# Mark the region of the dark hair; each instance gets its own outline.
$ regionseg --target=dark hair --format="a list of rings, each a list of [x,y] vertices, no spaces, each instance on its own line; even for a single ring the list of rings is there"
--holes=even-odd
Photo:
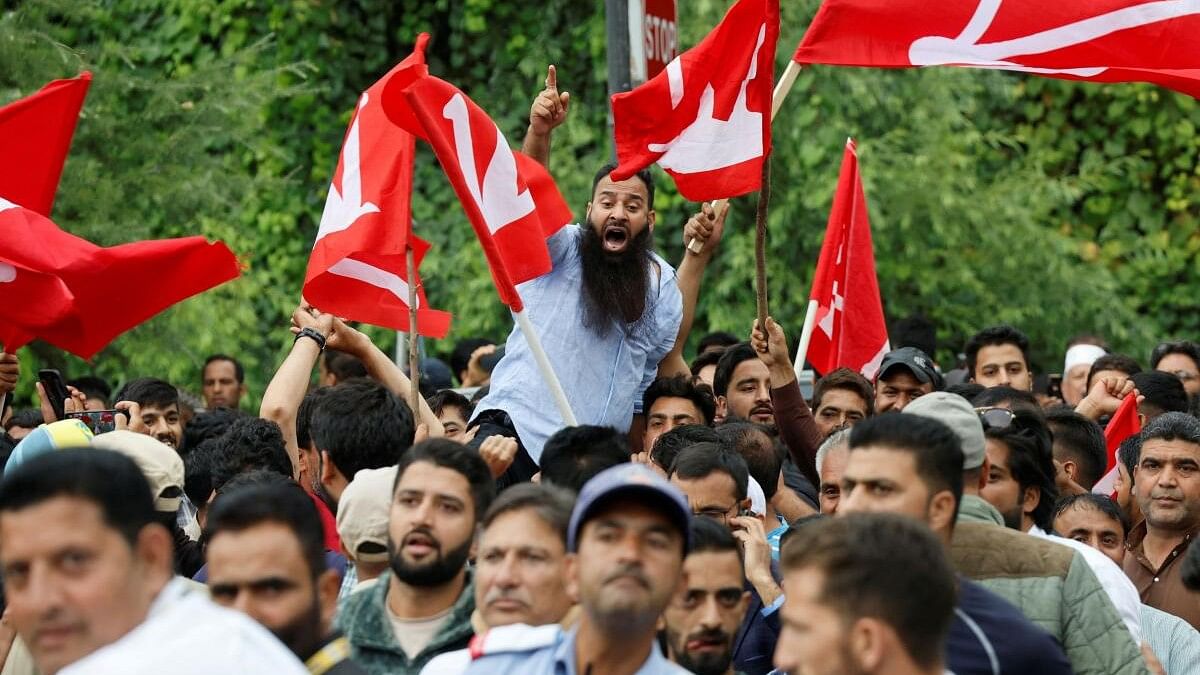
[[[648,416],[654,402],[661,398],[682,398],[691,401],[700,413],[706,425],[711,425],[715,414],[716,405],[712,391],[709,386],[682,375],[678,375],[671,377],[660,377],[655,379],[643,393],[643,414]]]
[[[1150,368],[1156,369],[1160,361],[1166,356],[1170,354],[1181,354],[1190,358],[1199,369],[1200,367],[1200,345],[1192,341],[1186,340],[1180,341],[1170,341],[1161,343],[1154,348],[1150,357]]]
[[[696,377],[700,370],[710,365],[717,365],[726,348],[722,348],[719,350],[714,350],[700,353],[693,359],[689,365],[690,372]]]
[[[481,337],[461,338],[455,345],[449,357],[449,365],[455,378],[462,382],[461,373],[468,369],[471,356],[479,347],[494,345],[493,341]]]
[[[358,358],[342,352],[330,350],[324,352],[324,362],[326,371],[333,374],[339,384],[353,378],[366,378],[368,374],[365,364]]]
[[[687,447],[703,442],[718,443],[722,442],[721,438],[715,430],[706,426],[696,424],[678,426],[660,435],[650,450],[650,457],[653,462],[665,471],[669,471],[680,451]]]
[[[687,555],[707,552],[718,553],[733,553],[742,558],[742,550],[733,536],[729,528],[710,518],[692,518],[690,524],[690,548]]]
[[[648,167],[638,171],[635,175],[645,184],[647,192],[647,209],[654,209],[655,186],[653,178]],[[598,170],[594,176],[592,184],[591,196],[594,197],[597,186],[602,179],[609,176],[618,166],[613,163],[607,163]]]
[[[230,356],[223,354],[214,354],[206,358],[202,370],[202,378],[204,372],[211,363],[218,361],[226,361],[231,363],[234,367],[235,377],[236,381],[240,384],[244,383],[244,376],[245,378],[244,368],[238,360]]]
[[[213,481],[213,471],[218,452],[218,444],[216,439],[208,439],[193,447],[184,459],[185,463],[185,471],[184,492],[193,505],[201,507],[207,503],[215,487]]]
[[[740,454],[727,448],[723,444],[709,443],[699,443],[683,449],[676,458],[669,471],[669,476],[687,480],[696,480],[705,478],[714,473],[724,473],[732,479],[735,491],[734,496],[739,502],[747,498],[749,471],[746,461]]]
[[[630,452],[624,435],[611,427],[588,425],[566,427],[553,434],[544,445],[540,461],[541,481],[579,492],[587,481],[605,469],[630,461]]]
[[[308,392],[298,406],[296,417],[296,435],[298,448],[307,449],[312,445],[311,424],[312,413],[320,400],[333,389],[329,387],[319,387]]]
[[[163,408],[179,404],[179,394],[175,387],[163,380],[154,378],[137,378],[126,383],[114,397],[116,401],[132,401],[144,407],[148,405]]]
[[[289,481],[240,486],[235,489],[223,491],[213,504],[207,516],[204,538],[207,545],[222,532],[241,532],[265,523],[276,523],[287,527],[296,538],[313,580],[319,577],[326,569],[323,526],[313,501],[298,484]]]
[[[964,348],[968,376],[972,378],[975,376],[976,361],[979,351],[984,347],[1011,344],[1017,347],[1021,352],[1027,368],[1029,367],[1029,338],[1023,333],[1010,325],[1000,325],[987,328],[974,335],[967,343]]]
[[[464,477],[469,484],[474,506],[475,520],[479,521],[488,510],[496,494],[496,486],[489,467],[478,453],[464,445],[444,438],[432,438],[412,446],[400,459],[397,466],[396,480],[393,485],[393,493],[409,467],[418,462],[426,462],[438,467],[454,470]]]
[[[1089,493],[1069,495],[1060,498],[1055,505],[1052,518],[1052,522],[1065,512],[1073,508],[1096,510],[1118,523],[1122,530],[1122,535],[1126,536],[1130,529],[1130,524],[1126,516],[1112,499],[1105,495],[1100,495]],[[1057,533],[1064,536],[1063,533]]]
[[[865,419],[851,428],[849,447],[851,453],[858,449],[871,448],[880,448],[908,453],[913,457],[916,471],[931,495],[948,489],[954,497],[957,509],[962,500],[964,457],[959,437],[948,427],[938,420],[918,415],[898,415],[884,414]]]
[[[726,331],[715,331],[707,334],[700,338],[697,349],[697,354],[702,354],[711,347],[719,347],[723,349],[738,343],[740,339],[731,333]]]
[[[1181,565],[1181,575],[1184,586],[1194,592],[1200,591],[1200,546],[1190,546]]]
[[[888,332],[892,349],[897,349],[905,347],[914,347],[931,356],[936,355],[936,326],[923,314],[918,313],[914,315],[895,321]]]
[[[216,439],[212,470],[212,484],[219,492],[228,480],[241,473],[254,469],[268,469],[289,478],[293,476],[294,469],[281,432],[277,424],[273,421],[247,416],[234,421],[223,435]]]
[[[19,427],[29,429],[34,429],[41,425],[44,421],[40,410],[31,408],[26,408],[15,411],[4,425],[6,431],[15,427]]]
[[[107,381],[97,376],[89,375],[75,378],[66,382],[69,385],[74,387],[83,393],[87,399],[95,398],[102,400],[107,408],[112,391]]]
[[[1142,442],[1142,437],[1140,433],[1129,437],[1120,443],[1117,452],[1117,458],[1126,469],[1131,489],[1133,487],[1136,466],[1139,462]]]
[[[747,342],[742,342],[727,348],[722,354],[718,362],[717,369],[714,375],[713,389],[716,396],[726,396],[736,367],[742,362],[758,358],[757,354],[751,345]]]
[[[819,379],[814,386],[812,408],[814,412],[820,408],[822,399],[828,391],[837,389],[846,390],[856,394],[864,400],[866,405],[866,415],[871,415],[874,411],[874,390],[870,382],[860,374],[845,367],[834,370]]]
[[[943,391],[957,395],[969,401],[973,401],[976,397],[987,389],[982,385],[972,382],[966,382],[949,386]]]
[[[1041,411],[1041,407],[1031,392],[1018,390],[1008,386],[987,387],[970,401],[974,407],[990,407],[999,406],[1006,403],[1012,409],[1022,408],[1031,411]]]
[[[1130,376],[1140,373],[1142,369],[1135,359],[1124,354],[1110,353],[1102,356],[1092,363],[1086,382],[1086,392],[1090,392],[1096,373],[1107,370],[1113,370],[1125,373]]]
[[[1140,437],[1142,446],[1147,440],[1163,440],[1167,441],[1178,440],[1192,444],[1200,445],[1200,420],[1188,414],[1179,412],[1168,412],[1150,421],[1142,431]]]
[[[940,663],[956,605],[956,575],[947,558],[942,544],[927,526],[909,517],[885,513],[853,513],[842,517],[821,519],[805,527],[804,537],[790,540],[782,549],[781,562],[786,573],[814,567],[824,579],[819,601],[838,610],[847,624],[863,617],[878,618],[891,627],[915,662],[926,669]],[[901,416],[887,415],[875,419]]]
[[[188,454],[207,440],[218,438],[225,433],[236,420],[246,417],[247,415],[241,411],[223,407],[209,409],[193,417],[184,430],[183,447],[188,449]]]
[[[1154,407],[1163,412],[1189,412],[1189,398],[1181,380],[1174,374],[1153,370],[1134,374],[1131,378],[1139,393],[1146,398],[1143,403]]]
[[[1040,494],[1039,502],[1030,516],[1036,525],[1048,533],[1052,529],[1054,505],[1059,497],[1055,480],[1056,470],[1053,461],[1051,435],[1043,419],[1038,415],[1022,409],[1014,409],[1011,425],[1001,428],[985,427],[985,437],[1004,443],[1008,449],[1008,470],[1019,486],[1022,494],[1027,488],[1037,488]]]
[[[777,492],[785,450],[773,435],[768,427],[750,422],[734,422],[721,425],[716,431],[724,446],[737,452],[745,461],[750,475],[758,482],[768,503]]]
[[[1046,411],[1046,423],[1052,435],[1052,447],[1056,456],[1060,461],[1068,459],[1073,460],[1079,468],[1075,481],[1082,487],[1089,490],[1098,482],[1105,472],[1107,461],[1106,443],[1103,431],[1097,423],[1069,409],[1063,408]]]
[[[329,459],[348,482],[361,470],[386,467],[394,464],[413,443],[415,432],[413,415],[408,406],[380,384],[370,380],[356,380],[336,385],[315,401],[310,420],[310,432],[317,449],[328,453]]]
[[[565,549],[570,518],[576,497],[570,490],[550,484],[538,483],[522,483],[510,487],[499,494],[485,513],[481,521],[482,528],[486,529],[499,517],[507,513],[529,509],[552,530],[558,535]]]
[[[19,511],[58,497],[74,497],[94,503],[100,510],[105,524],[120,533],[131,546],[135,545],[139,534],[145,526],[157,522],[150,486],[141,470],[133,460],[117,452],[95,449],[65,449],[36,456],[5,474],[0,484],[0,513]]]
[[[472,413],[473,407],[469,399],[457,392],[451,389],[444,389],[427,398],[427,403],[435,416],[440,416],[446,408],[458,408],[465,419],[469,419]]]

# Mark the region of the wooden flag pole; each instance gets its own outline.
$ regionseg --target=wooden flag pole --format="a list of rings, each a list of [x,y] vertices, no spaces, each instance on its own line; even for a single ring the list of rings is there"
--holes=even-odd
[[[531,350],[543,378],[553,397],[560,414],[566,426],[578,426],[578,422],[570,406],[560,382],[544,350],[537,333],[524,310],[514,312],[515,319]]]
[[[757,312],[759,325],[765,331],[767,326],[768,306],[766,282],[766,250],[767,219],[770,194],[770,165],[771,153],[769,148],[766,155],[763,159],[762,180],[756,214],[756,280]]]
[[[419,385],[419,351],[417,327],[418,297],[415,258],[414,251],[411,246],[406,248],[409,316],[408,350],[410,387],[409,404],[415,419],[419,419],[421,410],[420,403],[421,399]]]
[[[802,67],[794,61],[789,60],[788,64],[773,92],[771,119],[773,121],[792,88]],[[688,242],[687,249],[695,254],[699,254],[703,249],[703,244],[693,239]],[[715,213],[720,213],[729,199],[722,199],[712,202],[712,207]]]

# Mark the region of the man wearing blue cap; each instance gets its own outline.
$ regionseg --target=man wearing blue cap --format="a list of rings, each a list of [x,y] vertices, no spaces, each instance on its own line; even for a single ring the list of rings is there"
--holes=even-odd
[[[623,464],[603,471],[585,485],[574,508],[568,530],[567,588],[579,599],[583,612],[576,628],[568,632],[554,626],[529,627],[518,625],[498,628],[477,637],[472,646],[474,660],[466,673],[565,673],[569,675],[674,675],[688,672],[664,658],[655,640],[657,620],[675,595],[684,587],[683,561],[688,549],[690,510],[683,494],[661,477],[640,464]]]

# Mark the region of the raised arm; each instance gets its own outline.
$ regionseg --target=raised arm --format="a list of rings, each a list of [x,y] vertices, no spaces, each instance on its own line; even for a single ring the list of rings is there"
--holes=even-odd
[[[677,284],[682,295],[683,313],[677,337],[671,352],[660,362],[658,373],[660,377],[692,374],[682,354],[693,323],[703,275],[715,252],[721,239],[729,206],[727,202],[718,214],[709,203],[702,205],[701,211],[690,218],[684,229],[684,256],[677,271]],[[702,245],[699,253],[694,252],[686,244],[694,239]]]
[[[558,92],[555,66],[550,64],[545,82],[545,87],[537,96],[531,108],[529,125],[521,151],[549,169],[549,162],[552,131],[566,120],[570,97],[568,92]]]
[[[768,368],[776,426],[797,467],[814,486],[820,484],[815,465],[815,457],[822,438],[808,405],[801,394],[782,329],[772,318],[767,317],[767,333],[761,330],[756,319],[751,337],[751,343],[759,357]]]
[[[299,407],[307,392],[311,379],[312,370],[321,353],[321,347],[317,340],[307,337],[295,340],[291,350],[272,378],[264,394],[259,413],[261,418],[273,421],[280,427],[293,468],[294,475],[298,474],[300,448],[297,441],[296,428],[296,418]],[[292,314],[292,331],[296,333],[305,328],[310,328],[327,340],[332,331],[333,316],[322,313],[306,304],[301,304]]]

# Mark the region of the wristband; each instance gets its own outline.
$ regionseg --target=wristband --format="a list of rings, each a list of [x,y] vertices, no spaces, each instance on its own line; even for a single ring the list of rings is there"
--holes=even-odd
[[[310,327],[305,327],[298,332],[294,339],[294,343],[300,339],[306,337],[310,338],[316,342],[321,352],[325,351],[326,342],[327,338],[316,330]]]

